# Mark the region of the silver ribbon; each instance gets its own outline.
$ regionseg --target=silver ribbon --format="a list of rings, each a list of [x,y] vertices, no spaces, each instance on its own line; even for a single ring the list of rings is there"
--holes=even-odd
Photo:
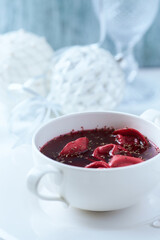
[[[32,96],[31,97],[24,100],[15,106],[11,112],[11,116],[9,121],[10,131],[10,132],[16,136],[16,141],[13,147],[15,147],[21,144],[26,143],[30,143],[33,134],[38,127],[51,119],[51,118],[56,117],[62,115],[60,105],[54,103],[51,99],[51,95],[49,94],[46,98],[41,96],[36,92],[31,89],[24,86],[20,86],[22,87],[18,90],[21,90],[28,93]]]

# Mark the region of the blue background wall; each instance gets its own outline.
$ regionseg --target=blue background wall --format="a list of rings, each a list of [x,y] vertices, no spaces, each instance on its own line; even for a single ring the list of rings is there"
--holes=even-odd
[[[90,0],[0,0],[0,34],[4,33],[8,31],[15,30],[20,28],[24,28],[24,29],[46,37],[48,41],[53,47],[55,49],[68,45],[79,44],[84,44],[96,42],[98,40],[99,32],[99,27],[98,22],[93,9],[92,4]],[[140,66],[147,67],[155,67],[160,66],[160,9],[154,23],[135,48],[135,54]],[[104,46],[109,49],[113,52],[113,44],[107,37]]]

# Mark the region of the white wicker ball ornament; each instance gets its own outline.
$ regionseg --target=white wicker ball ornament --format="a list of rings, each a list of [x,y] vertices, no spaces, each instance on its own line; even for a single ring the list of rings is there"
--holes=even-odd
[[[78,112],[82,111],[103,110],[110,110],[114,108],[121,100],[123,96],[124,92],[124,76],[122,71],[112,55],[107,51],[101,48],[96,45],[89,45],[87,46],[75,46],[70,48],[66,50],[57,57],[54,62],[52,69],[52,76],[51,87],[52,91],[51,93],[52,97],[57,103],[61,105],[63,113]]]
[[[48,86],[49,84],[46,79],[44,84],[44,76],[48,70],[51,60],[53,57],[54,53],[52,49],[45,39],[29,32],[22,30],[17,31],[9,32],[0,36],[0,76],[1,92],[3,89],[3,95],[8,88],[14,84],[20,84],[22,85],[27,82],[29,87],[35,90],[40,94],[46,94],[46,91],[48,91]]]

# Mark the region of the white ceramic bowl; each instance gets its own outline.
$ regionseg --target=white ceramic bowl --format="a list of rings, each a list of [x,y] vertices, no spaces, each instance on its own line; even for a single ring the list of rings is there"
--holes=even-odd
[[[62,201],[74,207],[87,210],[98,211],[106,211],[119,209],[131,206],[151,192],[160,180],[160,154],[145,162],[125,167],[106,169],[92,169],[70,166],[53,160],[42,154],[39,150],[46,142],[57,136],[70,132],[72,129],[77,130],[81,130],[81,125],[86,129],[93,129],[97,127],[101,128],[105,126],[117,128],[129,127],[137,129],[159,147],[160,147],[160,128],[144,118],[149,118],[153,120],[159,112],[150,110],[142,115],[142,117],[116,112],[96,112],[80,113],[68,115],[54,119],[39,129],[33,138],[33,157],[35,165],[28,175],[27,183],[30,190],[40,198],[43,199],[57,201]],[[40,192],[38,187],[41,180],[47,173],[51,192],[53,196],[49,196]],[[57,190],[55,190],[55,182],[57,185]]]

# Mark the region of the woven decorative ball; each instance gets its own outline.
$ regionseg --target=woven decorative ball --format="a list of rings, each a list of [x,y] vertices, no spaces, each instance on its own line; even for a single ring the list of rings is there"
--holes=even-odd
[[[3,93],[11,85],[16,83],[21,84],[28,82],[28,86],[35,90],[41,94],[45,94],[46,91],[48,91],[48,83],[43,84],[42,81],[44,81],[44,76],[48,70],[50,62],[53,57],[54,53],[52,49],[45,39],[29,32],[22,30],[17,31],[9,32],[0,36],[0,78],[1,90],[4,89]]]
[[[65,113],[85,111],[100,110],[109,110],[114,109],[116,105],[120,102],[123,96],[124,92],[124,76],[122,71],[112,55],[107,51],[101,48],[96,45],[89,45],[87,46],[76,46],[69,48],[60,54],[56,57],[52,68],[51,93],[52,97],[54,101],[60,104],[62,108],[62,112]]]

